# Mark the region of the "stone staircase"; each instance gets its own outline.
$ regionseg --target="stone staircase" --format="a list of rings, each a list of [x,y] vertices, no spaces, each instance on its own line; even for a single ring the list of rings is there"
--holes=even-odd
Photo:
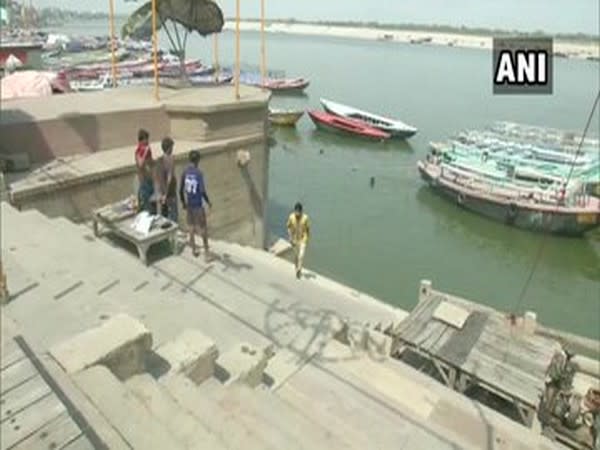
[[[193,257],[187,249],[144,266],[136,255],[107,238],[97,239],[88,227],[59,218],[51,219],[32,209],[21,213],[2,203],[4,265],[12,299],[1,311],[21,327],[24,335],[42,345],[129,446],[122,448],[157,449],[405,448],[481,448],[492,440],[499,440],[489,448],[554,448],[546,441],[505,418],[449,390],[429,378],[389,358],[389,338],[373,330],[376,324],[383,328],[404,316],[393,308],[315,274],[298,282],[289,263],[261,251],[229,243],[210,241],[217,258],[209,263]]]
[[[244,344],[224,355],[218,356],[214,343],[197,330],[185,330],[178,336],[157,349],[155,355],[148,347],[149,332],[140,322],[120,314],[100,326],[71,337],[51,348],[50,353],[73,379],[77,385],[133,448],[182,449],[223,449],[252,448],[260,449],[351,448],[350,442],[345,442],[344,437],[327,430],[325,425],[313,422],[273,393],[255,388],[262,382],[268,356],[248,344]],[[152,375],[148,361],[157,356],[167,358],[168,371]],[[227,373],[227,381],[223,383],[218,373]],[[248,359],[245,353],[256,356]]]

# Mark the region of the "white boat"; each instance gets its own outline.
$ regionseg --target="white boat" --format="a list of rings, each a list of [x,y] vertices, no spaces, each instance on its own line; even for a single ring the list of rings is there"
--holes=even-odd
[[[404,138],[408,138],[414,135],[418,130],[414,127],[407,124],[401,121],[384,117],[348,106],[344,105],[328,100],[320,98],[320,101],[323,107],[328,113],[350,119],[360,120],[395,137]]]

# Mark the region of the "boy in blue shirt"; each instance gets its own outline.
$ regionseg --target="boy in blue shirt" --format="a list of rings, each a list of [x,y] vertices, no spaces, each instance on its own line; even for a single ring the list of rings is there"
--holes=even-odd
[[[207,230],[206,216],[203,205],[205,201],[211,207],[213,207],[207,195],[202,172],[198,169],[198,165],[200,158],[200,153],[196,150],[192,150],[189,155],[190,164],[183,172],[180,183],[179,193],[183,208],[187,210],[187,218],[190,235],[190,243],[192,250],[194,256],[199,256],[199,252],[196,246],[195,239],[196,232],[202,236],[206,257],[209,257],[208,235]]]

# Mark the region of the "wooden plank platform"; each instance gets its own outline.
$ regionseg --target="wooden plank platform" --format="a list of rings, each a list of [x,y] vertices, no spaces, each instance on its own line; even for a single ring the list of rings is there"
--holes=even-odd
[[[431,361],[447,385],[462,392],[471,385],[476,385],[513,403],[519,412],[524,423],[530,427],[545,384],[545,372],[560,344],[550,339],[529,333],[511,324],[505,315],[484,306],[437,292],[424,297],[404,321],[394,329],[395,345],[401,353],[408,348]],[[445,304],[452,305],[447,309],[469,314],[460,328],[451,320],[441,320],[435,317],[435,312]]]
[[[11,334],[3,330],[1,353],[0,390],[0,448],[20,450],[25,449],[30,450],[56,448],[90,449],[94,448],[70,415],[62,398],[63,393],[54,391],[32,360]]]

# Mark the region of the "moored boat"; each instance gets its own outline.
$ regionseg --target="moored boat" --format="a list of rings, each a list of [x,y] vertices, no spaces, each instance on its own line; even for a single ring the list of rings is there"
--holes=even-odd
[[[302,116],[305,112],[302,110],[289,110],[269,109],[269,119],[270,123],[277,125],[284,126],[294,126]]]
[[[302,78],[286,79],[288,78],[283,78],[279,79],[269,79],[262,83],[261,86],[272,91],[279,92],[302,92],[305,88],[309,86],[310,82],[308,79]]]
[[[586,194],[577,186],[573,189],[566,188],[562,191],[550,189],[538,189],[508,182],[495,181],[484,174],[473,173],[444,163],[436,157],[418,162],[418,169],[422,178],[434,191],[451,200],[461,207],[503,223],[527,230],[573,236],[580,236],[590,230],[600,226],[600,199]]]
[[[363,121],[341,117],[326,112],[316,111],[308,111],[308,115],[317,127],[329,131],[338,132],[342,132],[365,138],[379,140],[385,140],[390,138],[390,134],[373,127]]]
[[[404,138],[408,138],[414,135],[418,130],[416,128],[398,120],[384,117],[325,99],[320,99],[322,106],[329,113],[341,117],[360,120],[367,123],[371,126],[391,135],[395,137]]]

